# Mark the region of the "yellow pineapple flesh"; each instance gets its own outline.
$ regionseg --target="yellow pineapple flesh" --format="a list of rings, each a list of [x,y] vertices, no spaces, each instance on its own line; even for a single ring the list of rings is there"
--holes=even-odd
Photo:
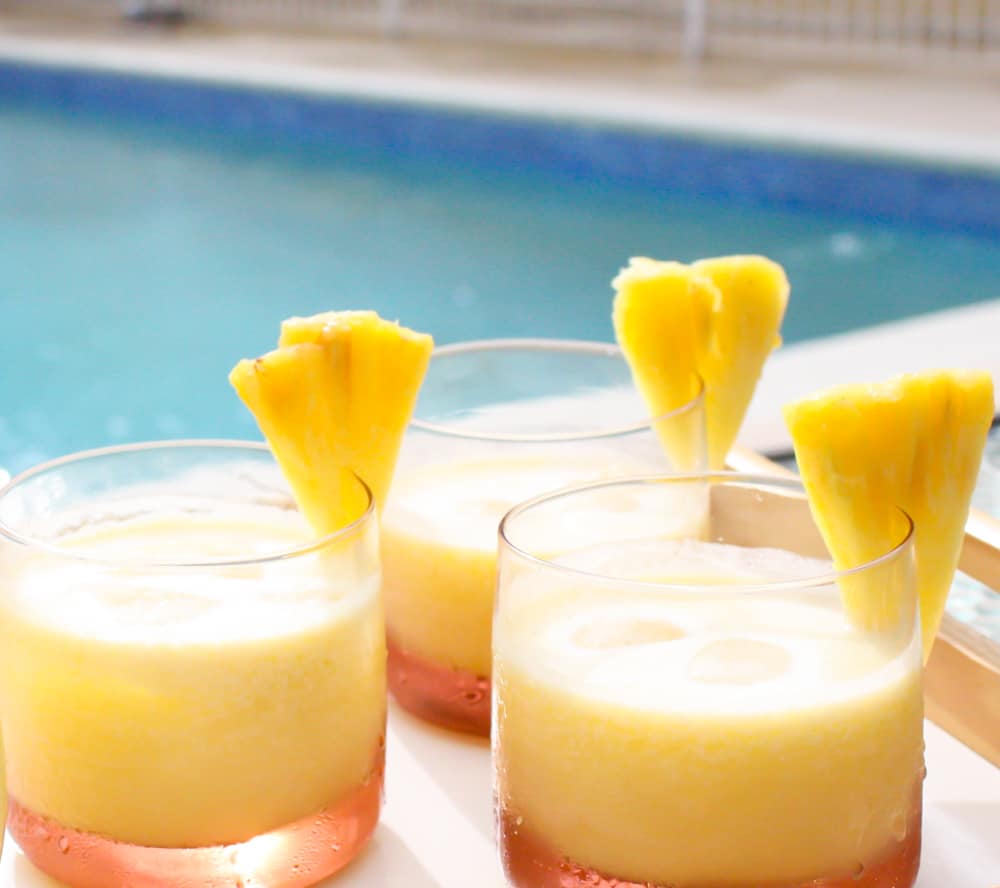
[[[838,569],[854,568],[888,551],[899,539],[897,508],[903,509],[914,522],[914,543],[924,656],[928,657],[957,567],[972,495],[994,411],[993,385],[989,374],[981,371],[937,371],[901,376],[880,384],[839,386],[786,406],[785,416],[813,516]],[[880,618],[873,589],[859,583],[842,585],[846,610],[851,618],[869,627]]]
[[[781,266],[761,256],[727,256],[702,260],[691,265],[634,258],[612,283],[616,291],[613,314],[616,336],[631,367],[637,385],[653,412],[679,407],[700,382],[704,387],[709,466],[721,469],[739,430],[767,358],[780,341],[779,331],[788,300],[789,284]]]
[[[328,533],[357,515],[357,485],[350,483],[349,472],[358,475],[368,485],[378,508],[384,505],[406,427],[409,423],[433,348],[433,338],[380,318],[374,311],[329,312],[308,318],[291,318],[283,323],[278,349],[258,359],[241,361],[229,376],[233,386],[255,418],[291,486],[300,508],[318,533]]]
[[[699,372],[704,382],[708,423],[709,464],[714,468],[722,468],[739,431],[768,356],[782,343],[779,332],[789,297],[789,283],[781,265],[760,256],[727,256],[698,261],[693,264],[694,271],[710,279],[721,294],[712,315],[709,345],[699,366]]]
[[[711,312],[719,297],[713,283],[681,264],[634,257],[612,282],[616,293],[612,316],[616,335],[637,386],[653,417],[662,417],[686,405],[699,395],[702,385],[699,369],[708,346]],[[699,468],[702,440],[688,422],[668,420],[657,424],[657,431],[674,467],[682,469]]]
[[[344,373],[343,351],[312,344],[303,344],[273,351],[256,359],[240,361],[230,374],[230,381],[256,420],[292,490],[301,511],[317,533],[325,536],[358,515],[357,487],[352,483],[342,444],[342,429],[346,423],[347,405],[342,393]]]

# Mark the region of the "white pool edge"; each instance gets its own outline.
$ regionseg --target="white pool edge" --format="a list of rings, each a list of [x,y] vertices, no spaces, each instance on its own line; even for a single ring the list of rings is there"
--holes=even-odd
[[[962,167],[1000,173],[1000,139],[923,132],[919,140],[912,133],[889,126],[876,127],[733,107],[725,101],[713,102],[711,89],[705,91],[705,106],[700,102],[651,102],[649,95],[630,97],[618,86],[601,91],[579,89],[571,83],[562,88],[539,89],[499,76],[456,76],[456,72],[434,72],[349,69],[281,61],[253,61],[205,51],[203,41],[194,53],[182,39],[174,45],[102,38],[73,41],[64,38],[0,33],[0,61],[61,67],[77,67],[96,71],[380,101],[449,109],[662,132],[743,143],[854,154],[949,167]]]
[[[835,384],[880,381],[905,372],[948,367],[988,370],[1000,384],[1000,297],[988,301],[933,312],[837,335],[808,340],[779,348],[769,358],[740,435],[740,443],[763,453],[788,452],[792,446],[781,413],[784,404]],[[1000,411],[1000,389],[997,385],[995,410]]]

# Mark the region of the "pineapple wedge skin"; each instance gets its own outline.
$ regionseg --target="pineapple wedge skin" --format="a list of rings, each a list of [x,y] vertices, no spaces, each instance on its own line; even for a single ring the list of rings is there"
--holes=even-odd
[[[696,399],[703,391],[703,383],[698,370],[709,347],[711,314],[720,297],[713,283],[684,264],[636,257],[612,281],[616,293],[613,305],[612,318],[616,336],[632,372],[633,379],[653,418],[664,417]],[[673,467],[690,471],[703,467],[704,433],[702,412],[696,409],[687,416],[675,417],[655,423],[657,433]]]
[[[370,486],[377,507],[381,510],[387,498],[404,434],[413,412],[434,346],[433,338],[381,318],[372,310],[327,312],[303,318],[290,318],[282,323],[278,349],[306,344],[324,346],[340,353],[343,367],[343,408],[337,417],[345,462]]]
[[[896,507],[903,509],[914,522],[914,543],[924,659],[929,656],[959,559],[968,512],[994,410],[994,390],[989,372],[945,370],[899,376],[881,384],[838,386],[785,407],[785,415],[812,513],[838,569],[848,569],[876,558],[901,538]],[[848,616],[863,627],[879,629],[895,616],[876,589],[856,578],[841,587]]]
[[[781,342],[779,332],[791,290],[783,268],[765,257],[753,255],[732,255],[701,260],[690,266],[637,257],[611,282],[616,294],[612,313],[616,336],[631,366],[638,389],[656,415],[680,406],[698,392],[691,379],[699,379],[704,388],[704,409],[707,425],[708,465],[720,470],[737,436],[768,356]]]
[[[781,343],[780,329],[788,303],[790,285],[784,270],[778,263],[760,255],[733,255],[700,260],[692,265],[694,272],[712,281],[720,295],[713,312],[709,346],[698,367],[706,388],[706,411],[709,423],[708,445],[709,466],[718,469],[723,468],[729,452],[737,437],[767,359]]]

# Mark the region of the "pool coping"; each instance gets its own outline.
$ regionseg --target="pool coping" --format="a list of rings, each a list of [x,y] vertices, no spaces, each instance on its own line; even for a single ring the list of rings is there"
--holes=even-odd
[[[630,132],[695,138],[704,141],[859,159],[893,161],[950,171],[1000,175],[1000,139],[973,140],[940,133],[915,141],[913,133],[833,121],[795,120],[787,116],[748,111],[718,121],[715,109],[702,113],[664,103],[652,105],[646,99],[630,102],[617,90],[605,95],[584,97],[570,89],[551,94],[519,84],[469,83],[451,73],[435,76],[388,71],[343,71],[313,64],[255,60],[251,66],[220,53],[186,53],[183,48],[131,42],[128,38],[73,41],[60,37],[0,33],[0,62],[113,74],[305,96],[363,100],[390,106],[481,114],[516,120],[591,126]]]
[[[432,95],[418,77],[402,92],[399,72],[374,83],[369,75],[361,84],[308,65],[251,65],[239,71],[211,56],[159,52],[140,58],[142,47],[107,45],[95,53],[94,45],[0,37],[0,99],[97,114],[178,123],[193,131],[272,141],[308,149],[390,153],[395,156],[456,164],[490,174],[541,173],[559,182],[602,182],[657,194],[682,194],[747,206],[773,206],[1000,239],[1000,167],[896,152],[864,150],[802,139],[796,141],[761,135],[760,129],[734,134],[732,121],[710,133],[651,120],[611,120],[599,114],[582,115],[577,105],[554,110],[537,99],[522,108],[523,86],[506,96],[506,104],[482,101],[478,86],[462,95],[452,77],[437,81]]]

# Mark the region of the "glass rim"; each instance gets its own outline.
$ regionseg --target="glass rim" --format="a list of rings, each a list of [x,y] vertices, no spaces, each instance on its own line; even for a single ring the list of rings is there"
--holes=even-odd
[[[27,548],[85,564],[113,567],[174,569],[189,569],[251,566],[289,560],[311,554],[355,533],[373,518],[375,511],[374,497],[366,482],[352,470],[351,475],[359,484],[366,498],[366,506],[359,516],[343,527],[301,545],[250,557],[185,560],[110,558],[77,553],[57,544],[18,532],[0,517],[0,542],[7,541]],[[199,449],[268,454],[277,462],[267,443],[233,439],[207,438],[145,441],[83,450],[42,462],[14,475],[4,484],[0,484],[0,505],[12,493],[26,483],[51,471],[96,459],[159,450],[195,450]]]
[[[498,525],[498,538],[501,549],[505,548],[538,567],[566,575],[609,581],[636,589],[689,591],[693,589],[712,588],[711,584],[692,582],[661,582],[627,579],[572,567],[532,553],[511,541],[507,525],[526,512],[540,505],[589,491],[634,484],[671,484],[688,482],[727,483],[773,488],[801,494],[805,499],[805,489],[800,479],[727,471],[672,474],[636,475],[580,484],[545,493],[520,503],[506,513]],[[782,580],[726,583],[726,593],[737,594],[760,591],[791,591],[827,586],[893,561],[913,542],[915,526],[911,516],[897,504],[892,506],[904,520],[904,530],[900,539],[885,552],[854,567]]]
[[[581,432],[564,432],[549,434],[523,434],[464,430],[453,424],[420,419],[414,415],[408,424],[412,428],[437,435],[469,440],[514,443],[552,443],[606,439],[653,430],[657,424],[684,416],[703,404],[705,397],[705,383],[695,371],[694,376],[698,391],[689,401],[663,414],[631,423]],[[591,340],[525,337],[467,340],[436,347],[431,356],[431,365],[435,359],[471,353],[510,351],[547,352],[591,355],[597,357],[620,358],[624,361],[622,349],[617,344]]]

